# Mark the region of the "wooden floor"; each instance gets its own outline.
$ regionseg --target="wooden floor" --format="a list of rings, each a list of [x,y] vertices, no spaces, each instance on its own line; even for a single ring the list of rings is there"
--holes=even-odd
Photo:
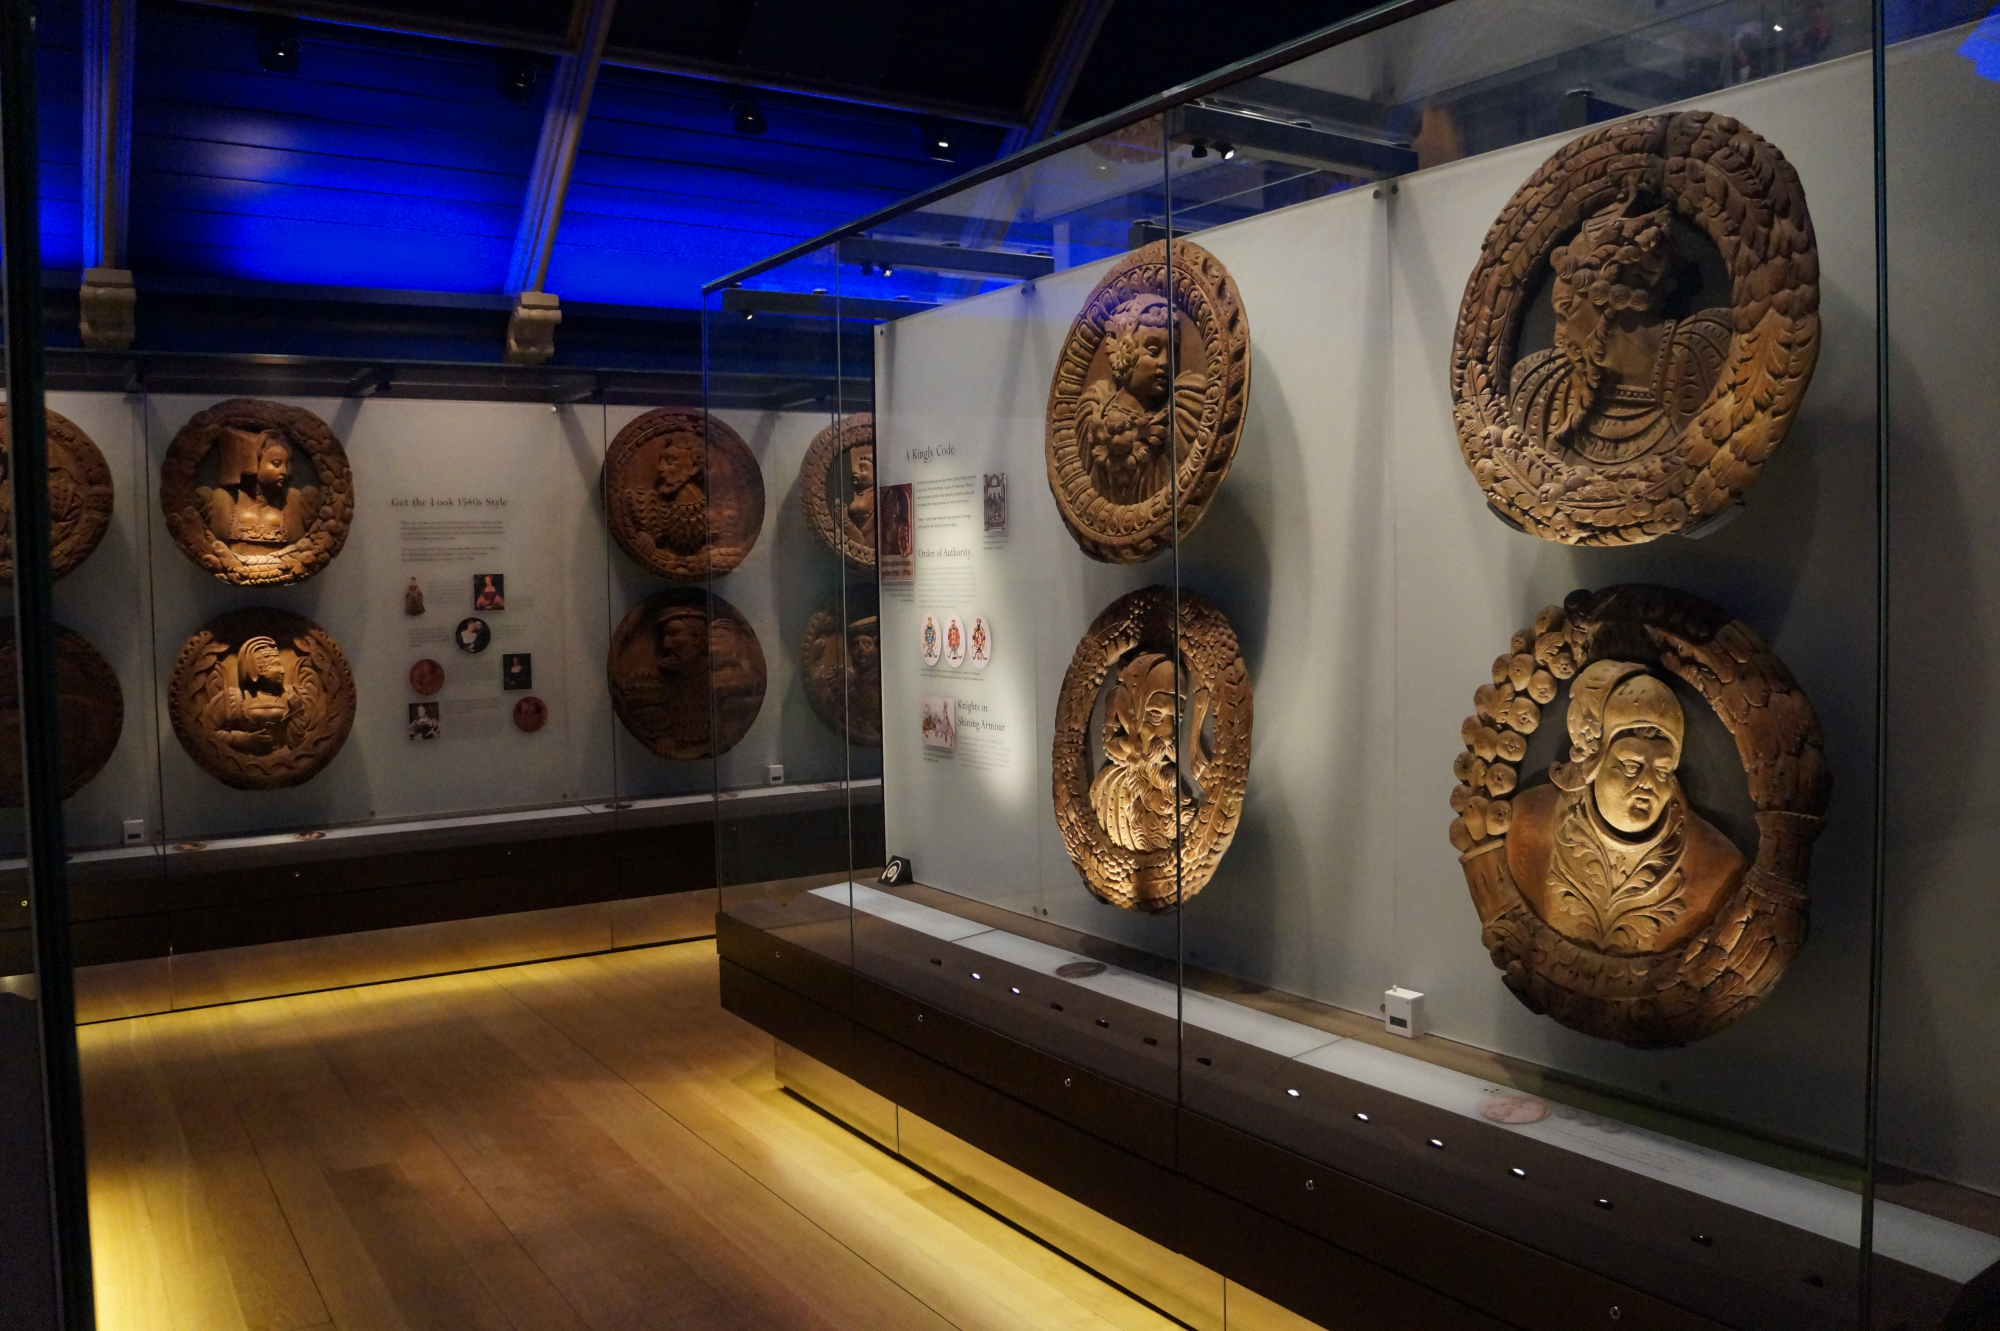
[[[426,1331],[792,1328],[1168,1328],[1173,1324],[783,1094],[773,1076],[771,1039],[719,1009],[713,943],[699,943],[106,1022],[81,1028],[99,1317],[103,1331]]]

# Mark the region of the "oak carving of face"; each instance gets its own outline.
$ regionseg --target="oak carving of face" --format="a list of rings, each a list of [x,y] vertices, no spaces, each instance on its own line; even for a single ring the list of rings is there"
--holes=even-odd
[[[1172,847],[1177,829],[1176,811],[1184,799],[1177,767],[1176,727],[1179,714],[1178,680],[1174,661],[1156,653],[1141,653],[1122,669],[1105,707],[1103,745],[1106,761],[1091,785],[1091,803],[1107,833],[1118,844],[1134,852]]]
[[[1678,790],[1674,774],[1680,758],[1675,744],[1663,734],[1649,727],[1646,732],[1634,731],[1622,734],[1610,745],[1593,784],[1593,796],[1600,814],[1611,827],[1632,837],[1652,827]]]

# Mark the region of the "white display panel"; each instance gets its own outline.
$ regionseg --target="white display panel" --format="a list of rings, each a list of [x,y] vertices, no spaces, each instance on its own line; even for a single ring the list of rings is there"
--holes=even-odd
[[[1863,55],[1704,96],[1698,106],[1737,116],[1783,151],[1803,180],[1820,244],[1823,343],[1800,418],[1733,523],[1698,542],[1672,537],[1637,549],[1582,551],[1533,540],[1497,522],[1463,466],[1451,418],[1447,366],[1460,297],[1488,226],[1519,185],[1564,139],[1542,140],[1402,177],[1394,191],[1358,189],[1191,236],[1226,264],[1240,288],[1254,349],[1249,408],[1237,461],[1204,520],[1177,552],[1180,586],[1217,602],[1235,625],[1253,674],[1258,722],[1243,823],[1227,859],[1180,923],[1189,963],[1371,1014],[1391,984],[1422,990],[1437,1034],[1838,1152],[1859,1154],[1866,1059],[1876,676],[1875,253],[1870,62]],[[1811,941],[1763,1008],[1736,1026],[1686,1049],[1638,1051],[1581,1036],[1519,1006],[1489,961],[1446,827],[1460,719],[1510,635],[1572,590],[1636,581],[1673,585],[1730,609],[1763,635],[1810,695],[1826,731],[1834,797],[1814,857]],[[916,583],[884,596],[887,850],[914,860],[917,880],[1168,956],[1182,944],[1175,921],[1116,912],[1091,899],[1062,849],[1050,807],[1049,744],[1063,669],[1091,617],[1126,589],[1175,579],[1174,556],[1122,570],[1088,562],[1060,525],[1042,468],[1044,408],[1060,340],[1101,269],[1086,267],[898,321],[878,334],[879,481],[886,486],[1009,471],[1013,530],[1004,549],[973,545],[964,575],[926,580],[921,504]],[[980,768],[921,744],[919,700],[938,695],[977,699],[1030,727],[1007,770]],[[1992,1070],[1959,1067],[1937,1091],[1950,1113],[1927,1130],[1961,1133],[1947,1176],[2000,1189],[2000,1147],[1968,1144],[2000,1111]],[[919,656],[921,623],[992,604],[1003,650],[976,684]],[[1989,83],[1978,112],[1909,132],[1901,169],[1941,177],[2000,132]],[[1955,50],[1962,33],[1896,48],[1895,77],[1972,96],[1977,74]],[[1924,988],[1924,1000],[1990,1029],[1992,966],[1962,965]],[[1896,358],[1919,402],[1992,377],[1947,354]],[[1931,880],[1927,929],[1974,910],[1975,874]],[[1961,218],[1954,252],[1992,281],[1990,229]],[[1941,451],[1991,450],[1969,421],[1929,439]],[[1922,253],[1925,227],[1892,234],[1892,255]],[[1028,632],[1033,651],[1006,654]]]

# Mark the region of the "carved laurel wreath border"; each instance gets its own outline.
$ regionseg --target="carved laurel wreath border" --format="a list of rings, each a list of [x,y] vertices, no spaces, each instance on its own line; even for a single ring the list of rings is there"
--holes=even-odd
[[[1639,543],[1700,525],[1730,505],[1748,488],[1790,427],[1816,363],[1819,340],[1819,269],[1814,232],[1797,172],[1774,145],[1730,117],[1703,110],[1628,119],[1587,134],[1560,149],[1514,193],[1487,234],[1461,303],[1452,356],[1451,383],[1455,423],[1465,461],[1496,511],[1539,538],[1571,544],[1612,546]],[[1731,277],[1734,327],[1728,358],[1710,394],[1669,453],[1614,466],[1574,465],[1509,424],[1508,391],[1528,286],[1563,236],[1633,187],[1663,198],[1715,244]]]
[[[768,669],[761,642],[747,617],[724,598],[696,587],[667,589],[653,594],[631,608],[613,629],[606,661],[606,678],[615,714],[630,735],[656,755],[674,761],[689,761],[722,756],[738,743],[752,726],[768,694]],[[624,648],[651,618],[671,605],[692,605],[702,610],[711,623],[715,618],[728,618],[739,626],[752,651],[759,681],[758,706],[740,732],[732,736],[721,731],[724,742],[714,747],[708,738],[692,744],[677,744],[673,735],[647,736],[639,725],[620,686],[616,668]],[[711,736],[721,730],[713,695],[713,666],[711,661],[709,689]]]
[[[1180,841],[1180,901],[1190,898],[1206,886],[1231,843],[1240,819],[1247,781],[1253,723],[1252,688],[1233,628],[1222,611],[1200,596],[1182,591],[1177,634],[1171,589],[1155,585],[1125,595],[1101,612],[1081,639],[1066,670],[1056,716],[1052,771],[1052,794],[1057,822],[1068,852],[1092,894],[1117,907],[1151,913],[1177,905],[1174,897],[1140,898],[1135,886],[1137,855],[1111,840],[1090,805],[1091,768],[1087,735],[1100,689],[1111,668],[1132,650],[1144,649],[1182,660],[1190,674],[1190,692],[1209,691],[1215,745],[1204,757],[1198,736],[1191,744],[1195,760],[1184,767],[1201,785],[1202,798],[1193,823]]]
[[[69,419],[52,410],[45,410],[48,450],[52,463],[60,451],[73,460],[90,498],[101,502],[85,502],[83,517],[66,533],[52,537],[52,576],[59,579],[75,569],[98,547],[108,529],[115,500],[113,476],[101,451],[89,435]],[[0,551],[0,585],[12,582],[13,561],[10,532],[6,549]],[[6,429],[7,407],[0,403],[0,432]]]
[[[325,422],[309,410],[272,401],[242,398],[224,401],[193,416],[175,436],[161,465],[161,504],[173,540],[194,563],[223,581],[239,585],[280,585],[304,581],[323,569],[341,551],[350,529],[354,510],[353,476],[343,446]],[[251,431],[277,430],[307,454],[318,477],[320,500],[299,540],[269,553],[240,555],[209,531],[196,499],[196,473],[202,461],[214,447],[221,428],[231,425]]]
[[[813,712],[827,726],[859,747],[876,748],[882,747],[881,718],[882,705],[880,695],[874,701],[872,730],[866,724],[849,725],[848,717],[867,721],[868,708],[845,696],[823,697],[813,684],[817,645],[826,637],[837,635],[842,643],[843,662],[849,649],[848,637],[857,609],[880,614],[875,586],[856,583],[846,591],[847,625],[841,623],[842,597],[838,594],[827,599],[814,611],[803,634],[799,655],[802,686]]]
[[[253,607],[223,613],[187,639],[176,658],[169,682],[170,715],[176,736],[195,763],[230,787],[249,790],[279,789],[303,784],[324,769],[340,751],[350,733],[357,712],[357,693],[349,664],[333,635],[303,615],[271,607]],[[196,732],[205,726],[206,681],[227,654],[259,634],[289,643],[296,655],[294,688],[318,700],[318,717],[302,743],[274,754],[257,757],[226,752],[208,734]]]
[[[1134,504],[1115,504],[1097,491],[1077,437],[1076,412],[1109,317],[1125,301],[1143,294],[1167,295],[1167,241],[1151,242],[1119,259],[1094,288],[1067,335],[1051,385],[1046,414],[1048,482],[1065,525],[1085,553],[1106,563],[1141,563],[1168,546],[1176,526],[1183,537],[1195,528],[1227,473],[1240,440],[1249,393],[1250,335],[1239,291],[1222,263],[1200,246],[1176,238],[1173,245],[1173,309],[1192,320],[1204,348],[1207,383],[1197,434],[1176,468],[1175,485]],[[1177,492],[1179,521],[1174,523]]]
[[[684,581],[695,581],[733,571],[753,549],[764,525],[765,485],[758,461],[739,433],[721,419],[696,410],[656,408],[632,420],[613,438],[601,470],[600,487],[607,526],[617,544],[635,563],[659,576]],[[750,502],[742,507],[742,531],[721,534],[711,528],[702,551],[689,556],[655,545],[650,551],[642,546],[614,500],[615,491],[625,487],[650,488],[651,478],[632,479],[625,475],[639,451],[656,438],[684,431],[705,438],[708,450],[727,459],[723,466],[743,481]],[[715,457],[709,457],[707,495],[714,496]]]
[[[113,665],[82,634],[57,625],[55,640],[59,697],[86,694],[105,705],[99,714],[110,718],[109,726],[80,733],[66,725],[61,726],[63,798],[72,797],[99,774],[112,758],[122,731],[125,712],[122,688]],[[0,687],[12,693],[17,689],[14,626],[11,620],[0,621]],[[4,764],[5,779],[0,781],[0,807],[19,808],[24,800],[18,747],[10,763]]]
[[[828,485],[835,457],[842,458],[855,447],[875,444],[874,418],[871,413],[851,413],[820,431],[812,440],[801,466],[799,481],[800,504],[807,525],[821,544],[846,564],[871,569],[877,565],[877,552],[874,542],[862,539],[850,531],[843,510],[837,510]]]
[[[1562,607],[1548,606],[1493,664],[1493,683],[1480,686],[1461,732],[1466,746],[1455,762],[1450,834],[1482,923],[1482,940],[1511,991],[1530,1009],[1586,1034],[1642,1046],[1680,1045],[1723,1029],[1756,1006],[1775,985],[1807,937],[1809,898],[1805,887],[1811,846],[1821,829],[1830,787],[1819,720],[1787,668],[1740,619],[1687,593],[1650,584],[1571,593]],[[1557,683],[1604,657],[1658,662],[1701,694],[1732,734],[1744,768],[1760,834],[1756,860],[1706,930],[1671,952],[1619,957],[1574,941],[1540,920],[1519,894],[1504,852],[1518,765]]]

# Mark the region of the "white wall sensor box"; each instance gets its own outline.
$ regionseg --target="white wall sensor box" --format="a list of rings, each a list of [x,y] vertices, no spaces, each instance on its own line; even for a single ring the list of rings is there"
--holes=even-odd
[[[1424,1033],[1424,993],[1399,987],[1393,987],[1385,991],[1382,1009],[1386,1028],[1389,1033],[1408,1038],[1414,1038]]]

